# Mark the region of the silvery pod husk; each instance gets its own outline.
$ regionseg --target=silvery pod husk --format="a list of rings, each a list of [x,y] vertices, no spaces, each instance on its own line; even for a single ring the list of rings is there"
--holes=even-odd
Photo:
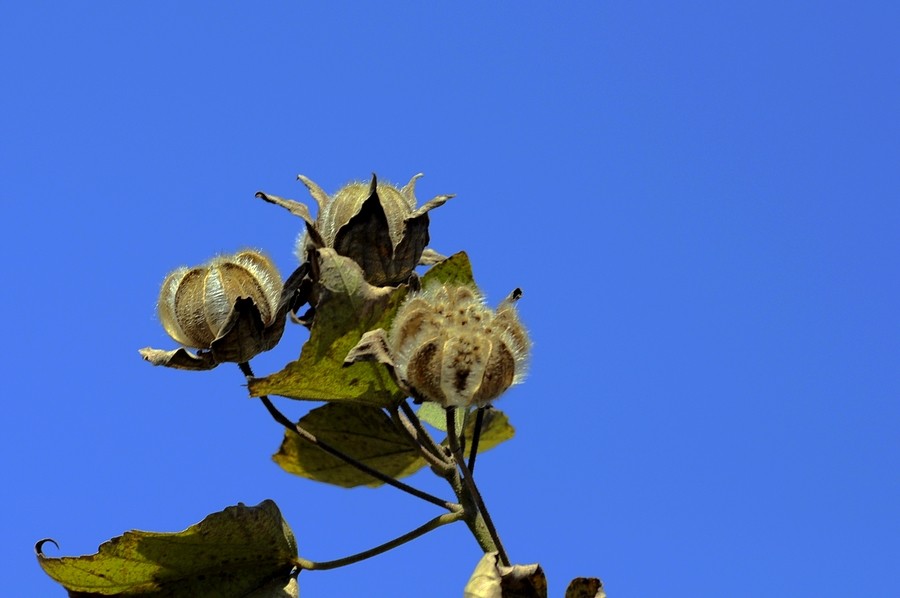
[[[158,303],[159,319],[169,336],[182,345],[201,350],[195,355],[183,349],[164,351],[146,348],[140,353],[153,364],[186,369],[210,369],[222,362],[246,363],[257,354],[275,346],[281,338],[290,302],[277,269],[268,257],[254,250],[245,250],[233,255],[216,257],[204,265],[192,268],[182,267],[169,274],[163,282]]]

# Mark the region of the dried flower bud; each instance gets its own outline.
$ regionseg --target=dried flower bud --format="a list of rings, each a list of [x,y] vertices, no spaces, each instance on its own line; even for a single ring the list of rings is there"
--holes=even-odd
[[[499,396],[511,385],[521,382],[524,378],[530,344],[526,331],[519,321],[513,303],[519,296],[515,293],[495,311],[485,305],[482,297],[472,287],[432,284],[422,291],[411,294],[399,309],[388,337],[396,374],[418,398],[439,403],[443,406],[483,406]]]
[[[311,250],[321,247],[334,248],[338,254],[351,258],[362,267],[367,282],[376,286],[395,286],[406,281],[419,262],[432,263],[441,256],[425,249],[428,242],[429,211],[445,203],[452,195],[437,196],[418,208],[414,191],[416,182],[422,175],[417,173],[402,189],[386,183],[379,183],[374,175],[369,183],[357,182],[349,184],[330,196],[311,180],[302,175],[298,177],[306,186],[318,205],[318,216],[313,222],[309,210],[304,204],[259,192],[256,196],[281,206],[306,220],[306,230],[297,240],[296,253],[301,262],[308,261]]]
[[[147,349],[140,350],[143,356],[154,364],[191,369],[208,369],[223,361],[246,362],[258,353],[273,348],[283,333],[285,312],[282,299],[283,286],[280,275],[270,259],[256,251],[246,250],[231,256],[220,256],[201,266],[192,268],[182,267],[169,274],[163,282],[158,304],[159,316],[165,330],[177,342],[186,346],[210,351],[194,356],[182,350],[170,352]]]

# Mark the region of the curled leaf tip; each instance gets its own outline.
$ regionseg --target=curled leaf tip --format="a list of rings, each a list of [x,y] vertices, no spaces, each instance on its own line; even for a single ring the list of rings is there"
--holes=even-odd
[[[58,550],[59,546],[57,542],[51,538],[45,538],[38,541],[34,546],[35,554],[40,557],[44,557],[43,550],[43,546],[48,542],[53,544]]]

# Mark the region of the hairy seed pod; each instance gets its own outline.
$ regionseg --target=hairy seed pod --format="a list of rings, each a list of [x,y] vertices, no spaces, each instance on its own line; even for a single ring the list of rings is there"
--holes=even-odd
[[[145,347],[139,351],[144,359],[155,365],[191,370],[209,370],[224,362],[246,363],[257,354],[273,348],[282,337],[287,314],[300,290],[298,276],[290,277],[285,287],[276,268],[269,258],[256,251],[246,250],[233,255],[218,257],[199,267],[178,269],[167,276],[163,283],[158,303],[159,317],[167,333],[180,344],[202,350],[194,354],[184,348],[168,351]]]
[[[255,251],[246,250],[231,256],[219,256],[203,266],[191,268],[182,267],[169,274],[163,283],[158,305],[160,319],[166,331],[174,340],[188,347],[207,348],[220,336],[238,298],[250,298],[256,306],[263,323],[267,326],[273,323],[282,289],[282,283],[279,273],[269,258]]]
[[[182,267],[169,274],[163,283],[158,303],[159,316],[165,330],[177,343],[202,350],[194,354],[184,348],[168,351],[145,347],[139,351],[143,358],[154,365],[190,370],[209,370],[224,362],[246,363],[257,354],[275,347],[283,334],[287,312],[293,304],[299,285],[297,277],[290,278],[284,287],[279,274],[271,260],[257,251],[246,250],[233,255],[218,257],[203,265],[192,268]]]
[[[530,346],[527,333],[519,320],[511,299],[504,302],[496,312],[485,305],[483,299],[473,287],[432,284],[423,290],[411,294],[399,309],[389,335],[389,341],[397,373],[419,399],[436,402],[444,406],[483,406],[499,396],[511,385],[524,380]]]
[[[356,182],[348,184],[330,196],[307,177],[299,176],[318,204],[319,212],[316,221],[307,220],[307,230],[298,237],[296,253],[301,262],[306,261],[311,251],[321,246],[333,248],[341,255],[352,258],[363,269],[367,282],[376,286],[395,286],[406,281],[423,257],[428,240],[429,211],[445,203],[452,195],[437,196],[418,208],[415,193],[415,183],[423,175],[417,174],[402,188],[378,181],[374,174],[370,182]],[[308,214],[307,207],[298,208],[298,204],[262,194],[263,199],[286,206],[297,214]]]

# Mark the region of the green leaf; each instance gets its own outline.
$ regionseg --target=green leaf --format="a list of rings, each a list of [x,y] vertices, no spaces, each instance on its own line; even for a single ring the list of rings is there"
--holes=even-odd
[[[251,396],[274,394],[296,399],[333,401],[350,400],[378,406],[389,406],[404,397],[385,366],[374,362],[360,362],[344,367],[344,359],[365,332],[377,328],[388,328],[397,308],[407,292],[407,287],[375,287],[366,282],[359,266],[348,258],[339,255],[331,249],[319,249],[320,297],[309,339],[304,345],[299,359],[290,363],[281,371],[267,377],[250,380],[249,387]]]
[[[420,420],[443,432],[447,432],[446,417],[446,412],[445,408],[438,404],[433,402],[423,402],[417,411],[417,415]],[[458,408],[455,413],[456,430],[458,435],[462,431],[464,422],[466,417],[466,412],[463,408]]]
[[[572,580],[565,592],[564,598],[606,598],[606,594],[603,588],[602,581],[597,578],[590,578],[580,577]]]
[[[423,286],[432,281],[436,281],[445,284],[477,286],[474,279],[470,262],[465,252],[460,252],[451,256],[445,260],[435,265],[426,272],[422,279]]]
[[[280,371],[267,377],[250,380],[249,387],[251,396],[278,395],[301,400],[339,401],[348,400],[381,407],[394,404],[405,397],[385,366],[377,362],[361,361],[345,366],[344,360],[366,332],[380,328],[388,330],[400,304],[407,294],[407,287],[376,287],[366,282],[362,269],[352,260],[338,254],[332,249],[319,249],[319,269],[320,297],[309,339],[304,345],[299,359],[288,364]],[[474,285],[471,266],[465,253],[460,252],[433,266],[423,277],[422,284],[436,282]]]
[[[479,562],[464,590],[464,598],[547,598],[547,583],[546,578],[539,564],[504,566],[499,563],[497,552],[490,552],[485,554]]]
[[[356,403],[344,402],[333,402],[312,410],[300,420],[299,425],[327,444],[379,471],[395,478],[409,475],[424,466],[425,462],[404,434],[381,409]],[[363,485],[372,487],[381,486],[382,482],[331,455],[292,432],[287,430],[281,446],[273,458],[284,470],[305,478],[349,488]]]
[[[312,410],[299,421],[299,425],[324,442],[359,461],[385,474],[397,479],[411,475],[427,465],[426,461],[412,445],[407,437],[381,409],[357,403],[333,402]],[[286,431],[279,451],[273,456],[273,460],[286,471],[305,478],[349,488],[361,486],[376,487],[383,483],[305,440],[294,432]],[[495,409],[490,409],[485,414],[479,448],[479,452],[487,451],[513,436],[514,430],[505,414]],[[469,418],[466,428],[467,437],[471,438],[474,428],[474,418]],[[467,441],[466,452],[467,457],[472,444]]]
[[[254,507],[239,504],[208,516],[201,522],[177,533],[131,531],[102,544],[97,554],[77,557],[48,557],[40,550],[46,541],[39,542],[36,548],[39,564],[49,576],[69,590],[71,596],[87,595],[161,597],[216,596],[224,598],[246,598],[252,596],[290,596],[290,593],[274,594],[273,587],[288,588],[297,555],[297,546],[293,534],[273,501],[267,500]]]

